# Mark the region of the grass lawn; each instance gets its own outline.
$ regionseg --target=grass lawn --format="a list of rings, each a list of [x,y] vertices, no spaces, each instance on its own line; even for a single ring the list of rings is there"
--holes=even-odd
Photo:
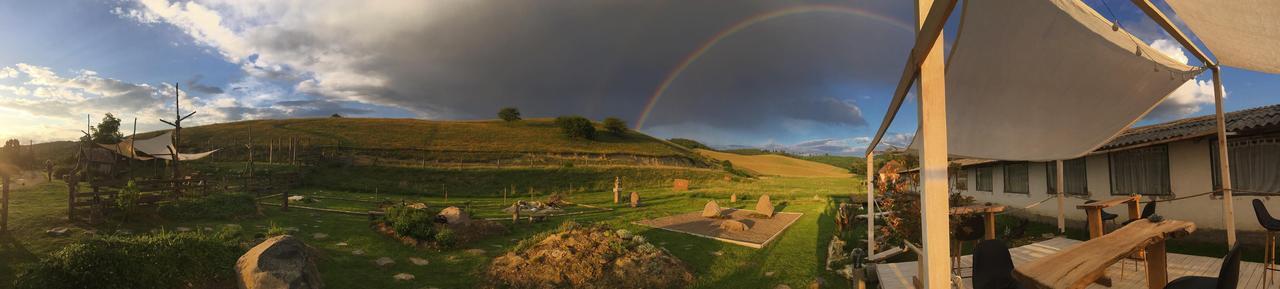
[[[329,288],[472,288],[478,282],[479,274],[492,258],[512,248],[519,240],[540,232],[554,229],[564,220],[605,223],[644,235],[654,244],[664,248],[691,266],[697,280],[693,288],[753,288],[787,284],[794,288],[806,286],[819,276],[835,288],[848,287],[821,268],[827,241],[832,231],[833,200],[846,197],[849,192],[859,188],[859,180],[848,178],[767,178],[747,181],[708,181],[694,184],[691,191],[677,193],[665,188],[637,189],[645,206],[635,209],[612,204],[612,193],[605,191],[573,192],[569,199],[574,202],[616,209],[555,218],[545,222],[535,223],[501,221],[512,230],[509,234],[443,251],[409,248],[390,238],[374,233],[367,217],[293,209],[285,213],[276,207],[262,206],[263,216],[249,219],[175,222],[146,217],[128,223],[110,222],[95,228],[97,232],[108,233],[123,229],[138,232],[184,227],[200,230],[206,227],[216,230],[230,223],[244,227],[246,239],[270,226],[298,228],[298,235],[309,244],[323,251],[324,259],[317,265]],[[632,221],[700,210],[708,200],[717,199],[723,206],[752,209],[757,196],[768,192],[781,211],[805,213],[803,217],[766,248],[754,249],[683,234],[657,230],[631,224]],[[13,232],[0,237],[0,288],[10,287],[21,266],[88,234],[82,230],[73,230],[71,237],[48,237],[43,230],[65,224],[65,186],[57,182],[13,191]],[[442,196],[387,195],[304,187],[290,193],[360,200],[424,201],[435,209],[445,204]],[[503,217],[499,210],[505,206],[501,196],[468,197],[450,196],[448,204],[469,203],[478,217]],[[371,202],[323,199],[305,206],[357,210],[374,208]],[[397,263],[387,268],[375,267],[373,260],[383,256],[393,258]],[[404,282],[393,280],[392,275],[402,272],[415,275],[417,280]],[[410,263],[408,257],[429,259],[430,265],[417,266]],[[739,193],[741,202],[727,204],[730,193]],[[328,234],[322,241],[312,237],[314,233]],[[570,208],[570,211],[593,211],[586,208]],[[365,255],[352,255],[353,250],[363,250]]]

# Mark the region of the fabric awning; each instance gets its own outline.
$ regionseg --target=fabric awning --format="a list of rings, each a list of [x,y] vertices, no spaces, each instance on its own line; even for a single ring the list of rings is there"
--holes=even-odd
[[[1169,5],[1203,43],[1222,65],[1269,73],[1280,73],[1280,1],[1268,0],[1234,0],[1226,1],[1204,0],[1166,0]]]
[[[101,147],[111,151],[119,155],[126,157],[144,161],[154,159],[154,158],[144,155],[137,154],[134,145],[134,140],[130,137],[116,144],[97,144]]]
[[[137,140],[133,142],[133,148],[137,151],[158,159],[172,160],[174,151],[172,141],[172,131],[168,131],[159,136],[143,140]],[[219,150],[213,150],[207,152],[191,154],[182,153],[178,153],[178,160],[183,161],[202,159]]]
[[[957,38],[947,60],[946,87],[948,145],[951,156],[999,160],[1029,160],[1038,161],[1077,158],[1097,148],[1139,119],[1179,86],[1195,77],[1203,70],[1185,65],[1155,50],[1110,22],[1082,2],[1075,0],[1030,1],[1020,0],[987,0],[983,1],[965,1]],[[918,140],[913,140],[912,148],[919,148]]]

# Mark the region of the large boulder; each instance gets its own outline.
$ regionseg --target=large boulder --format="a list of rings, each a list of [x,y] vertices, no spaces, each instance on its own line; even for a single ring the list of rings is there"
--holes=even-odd
[[[451,225],[462,224],[469,224],[471,221],[470,216],[466,212],[459,208],[451,206],[444,209],[440,212],[438,216],[446,220],[447,223]]]
[[[238,287],[242,289],[300,289],[323,288],[324,284],[314,262],[317,256],[313,250],[308,247],[300,240],[289,235],[283,235],[270,238],[255,246],[239,258],[235,267],[238,281]]]
[[[720,223],[719,227],[723,230],[730,231],[744,231],[749,230],[749,226],[741,221],[733,220],[726,220]]]
[[[705,204],[701,215],[702,217],[711,218],[720,218],[722,215],[722,210],[720,206],[713,200]]]
[[[766,194],[762,195],[756,205],[756,212],[770,218],[774,215],[774,206],[771,202],[769,196]]]

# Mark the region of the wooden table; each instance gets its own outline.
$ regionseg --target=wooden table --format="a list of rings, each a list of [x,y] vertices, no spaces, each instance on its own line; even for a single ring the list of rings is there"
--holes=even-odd
[[[1078,204],[1077,208],[1086,210],[1087,216],[1090,239],[1096,239],[1104,234],[1101,214],[1103,209],[1109,207],[1124,203],[1128,205],[1129,216],[1130,220],[1135,220],[1139,218],[1138,202],[1142,199],[1140,195],[1133,195],[1113,198],[1108,200],[1079,205]]]
[[[1110,234],[1084,242],[1078,245],[1030,262],[1016,268],[1013,275],[1024,288],[1036,288],[1043,289],[1084,288],[1102,277],[1108,267],[1126,257],[1136,250],[1145,249],[1146,253],[1148,287],[1154,289],[1163,288],[1167,282],[1167,258],[1165,248],[1165,239],[1186,235],[1195,231],[1195,223],[1175,220],[1165,220],[1159,223],[1147,221],[1136,221]]]
[[[971,205],[969,206],[956,207],[950,208],[950,215],[962,215],[983,213],[985,222],[985,234],[984,239],[988,240],[995,239],[996,226],[995,225],[995,214],[1006,210],[1007,206],[1003,205]]]

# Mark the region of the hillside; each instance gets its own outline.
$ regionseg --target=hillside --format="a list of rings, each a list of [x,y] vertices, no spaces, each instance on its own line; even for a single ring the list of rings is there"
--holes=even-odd
[[[850,177],[848,170],[822,163],[773,154],[745,155],[698,149],[696,153],[718,160],[729,160],[735,168],[744,170],[763,175],[802,177]]]
[[[188,152],[222,149],[212,157],[217,161],[246,159],[248,150],[245,146],[252,132],[255,160],[283,159],[289,139],[297,139],[299,146],[299,158],[313,158],[317,156],[340,156],[355,164],[452,167],[459,165],[476,166],[559,166],[571,163],[579,165],[656,165],[694,167],[709,167],[702,157],[686,149],[635,131],[617,135],[607,132],[599,122],[595,141],[565,138],[552,119],[530,119],[509,123],[497,120],[463,121],[436,121],[412,119],[346,118],[313,118],[303,119],[256,120],[196,126],[183,129],[181,147]],[[153,137],[163,132],[140,133],[139,138]],[[266,151],[274,147],[274,155]]]

